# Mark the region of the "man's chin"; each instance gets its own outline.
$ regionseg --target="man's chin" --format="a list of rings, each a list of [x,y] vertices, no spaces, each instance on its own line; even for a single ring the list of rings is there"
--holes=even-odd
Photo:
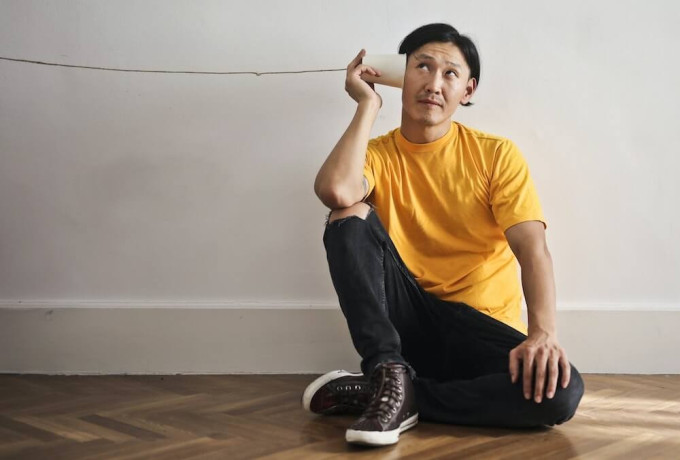
[[[426,127],[431,127],[440,125],[446,121],[450,121],[450,116],[449,118],[438,116],[434,116],[437,114],[425,114],[419,113],[421,114],[414,114],[417,116],[411,117],[411,120],[421,126]]]
[[[442,119],[437,119],[433,117],[425,117],[419,120],[419,122],[424,126],[429,127],[436,126],[440,125],[443,121]]]

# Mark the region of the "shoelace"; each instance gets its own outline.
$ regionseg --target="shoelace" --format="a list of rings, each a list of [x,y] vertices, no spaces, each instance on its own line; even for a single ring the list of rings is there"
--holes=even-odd
[[[382,381],[382,386],[379,388],[375,388],[376,392],[371,392],[377,396],[372,399],[370,404],[362,416],[366,418],[377,416],[383,423],[387,423],[392,416],[397,412],[403,398],[403,391],[402,387],[399,383],[399,372],[395,370],[387,368],[382,369],[383,374],[382,378],[376,379],[376,383]],[[373,384],[378,386],[378,383]]]

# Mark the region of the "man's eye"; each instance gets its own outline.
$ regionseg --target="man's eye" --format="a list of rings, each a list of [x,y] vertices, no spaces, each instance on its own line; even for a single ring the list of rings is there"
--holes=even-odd
[[[417,68],[422,68],[428,66],[424,63],[421,63],[417,65]]]
[[[449,76],[453,76],[457,77],[457,74],[453,71],[448,71],[445,73]]]

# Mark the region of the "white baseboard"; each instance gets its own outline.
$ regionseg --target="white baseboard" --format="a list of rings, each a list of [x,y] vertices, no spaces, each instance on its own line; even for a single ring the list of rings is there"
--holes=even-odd
[[[343,315],[336,305],[328,302],[118,302],[48,301],[34,302],[0,301],[0,373],[81,374],[219,374],[242,373],[320,373],[337,368],[359,370],[359,358],[352,345]],[[559,337],[572,362],[582,373],[608,373],[680,374],[680,360],[675,353],[680,347],[680,305],[595,305],[573,304],[558,310]]]

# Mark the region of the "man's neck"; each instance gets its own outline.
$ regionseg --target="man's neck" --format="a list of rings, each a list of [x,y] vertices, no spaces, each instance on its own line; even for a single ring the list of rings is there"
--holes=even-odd
[[[446,135],[451,127],[451,121],[449,120],[445,123],[430,126],[407,121],[402,116],[402,120],[400,130],[402,135],[410,142],[417,144],[431,143],[441,138]]]

